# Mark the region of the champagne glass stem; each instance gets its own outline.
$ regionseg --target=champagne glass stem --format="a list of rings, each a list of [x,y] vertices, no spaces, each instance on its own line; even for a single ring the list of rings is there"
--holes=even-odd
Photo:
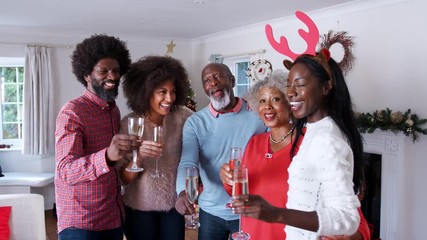
[[[137,168],[137,151],[135,148],[132,152],[133,157],[132,155],[133,164],[132,168]]]
[[[158,162],[159,158],[157,157],[156,156],[155,167],[155,173],[158,174],[159,173],[158,166]]]
[[[241,216],[240,214],[239,223],[239,232],[242,232],[241,224],[242,220],[241,222]]]

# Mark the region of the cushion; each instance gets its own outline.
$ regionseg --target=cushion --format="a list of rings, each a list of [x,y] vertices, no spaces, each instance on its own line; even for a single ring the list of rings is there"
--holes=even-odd
[[[9,219],[11,210],[11,206],[1,206],[0,209],[0,240],[8,240],[9,238],[10,232],[9,223]]]

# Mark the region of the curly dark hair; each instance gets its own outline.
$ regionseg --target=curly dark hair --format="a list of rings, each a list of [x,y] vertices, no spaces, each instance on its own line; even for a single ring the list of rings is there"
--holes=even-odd
[[[150,99],[155,89],[167,80],[171,80],[174,82],[176,90],[176,99],[171,110],[174,111],[177,105],[185,105],[189,88],[189,81],[187,72],[180,61],[171,57],[161,56],[146,56],[133,63],[132,64],[128,72],[124,75],[123,86],[123,90],[124,94],[127,99],[127,106],[133,111],[139,114],[147,114],[150,109]]]
[[[118,61],[120,68],[120,77],[127,72],[129,68],[131,63],[130,54],[127,48],[126,43],[115,37],[102,34],[95,34],[79,43],[71,56],[72,62],[72,70],[79,82],[81,82],[86,88],[87,83],[84,77],[91,74],[93,68],[101,59],[110,58],[116,59]]]

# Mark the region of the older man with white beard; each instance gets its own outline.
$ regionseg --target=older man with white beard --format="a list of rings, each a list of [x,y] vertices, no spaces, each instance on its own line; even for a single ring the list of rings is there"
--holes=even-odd
[[[219,175],[219,170],[221,166],[229,161],[230,147],[239,147],[244,149],[248,141],[253,135],[266,131],[267,129],[255,113],[249,110],[246,102],[239,98],[234,96],[233,89],[235,85],[235,79],[230,70],[226,65],[218,63],[209,63],[202,71],[202,81],[205,92],[210,99],[210,104],[187,119],[183,131],[183,143],[181,160],[179,166],[176,186],[179,197],[175,206],[178,212],[182,214],[194,213],[194,207],[187,199],[185,193],[185,168],[190,167],[199,167],[200,177],[204,188],[198,200],[200,211],[199,217],[200,225],[198,239],[209,240],[227,240],[230,233],[238,231],[239,221],[239,216],[232,213],[230,209],[226,209],[226,203],[230,201],[230,197],[225,191]]]

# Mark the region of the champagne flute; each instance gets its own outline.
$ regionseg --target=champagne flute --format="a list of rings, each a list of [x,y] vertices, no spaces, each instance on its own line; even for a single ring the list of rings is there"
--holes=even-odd
[[[230,158],[229,162],[230,170],[232,171],[236,168],[240,167],[242,158],[242,149],[239,147],[232,147],[231,150]]]
[[[195,167],[188,167],[190,168],[186,168],[186,196],[190,203],[194,205],[198,197],[199,193],[199,178],[198,169]],[[186,228],[194,229],[198,228],[200,225],[199,221],[194,220],[194,216],[195,215],[191,214],[191,221],[185,224]]]
[[[142,137],[144,129],[144,118],[140,117],[129,117],[128,120],[128,134],[131,134],[136,135],[140,138]],[[137,149],[133,149],[132,154],[132,159],[133,163],[131,167],[126,168],[127,171],[132,172],[140,172],[144,170],[142,167],[138,167],[137,164],[138,155],[138,151]]]
[[[154,128],[153,141],[162,145],[163,145],[163,127],[161,126],[155,126]],[[156,157],[155,160],[155,171],[152,173],[151,174],[152,177],[155,178],[163,177],[164,175],[160,173],[158,166],[159,157]]]
[[[230,171],[234,172],[234,169],[240,167],[242,158],[242,149],[239,147],[232,147],[231,150],[229,163]],[[231,203],[226,203],[226,207],[229,208],[231,208]]]
[[[234,169],[233,174],[233,179],[232,196],[235,197],[242,195],[244,195],[249,194],[248,177],[248,169],[245,167],[241,166],[239,167]],[[232,239],[237,240],[246,240],[250,239],[250,235],[242,230],[241,225],[241,216],[240,214],[239,225],[239,231],[232,234]]]

